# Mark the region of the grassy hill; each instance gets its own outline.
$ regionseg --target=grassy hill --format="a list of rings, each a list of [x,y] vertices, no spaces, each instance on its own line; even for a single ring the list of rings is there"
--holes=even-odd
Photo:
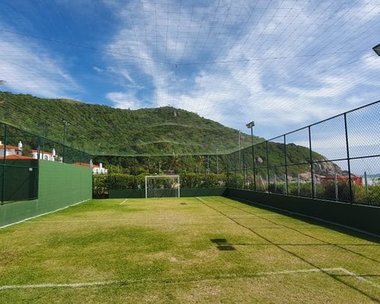
[[[118,109],[107,106],[87,104],[82,102],[64,99],[44,99],[22,94],[14,94],[6,92],[0,92],[0,120],[7,122],[35,134],[39,134],[58,142],[62,142],[64,130],[63,120],[69,122],[66,141],[70,146],[82,149],[98,157],[94,159],[108,164],[117,164],[138,174],[159,166],[164,170],[177,171],[181,168],[186,171],[201,172],[201,167],[216,166],[216,158],[176,158],[181,154],[222,154],[227,152],[236,151],[239,147],[239,131],[222,125],[191,112],[171,107],[132,110]],[[287,157],[288,163],[301,164],[302,169],[294,167],[288,169],[303,172],[309,170],[307,164],[310,154],[307,148],[288,143],[287,148]],[[268,143],[268,155],[272,166],[278,166],[277,170],[281,170],[284,161],[282,144]],[[316,173],[340,170],[337,166],[326,161],[314,169]],[[169,158],[121,158],[117,155],[170,155]],[[260,159],[265,161],[266,157],[265,145],[259,145],[256,149],[256,156]],[[241,134],[240,147],[251,146],[251,137],[246,134]],[[246,162],[251,162],[250,148],[241,155]],[[313,152],[313,159],[325,159],[322,155]],[[264,138],[254,137],[254,142],[262,142]],[[225,162],[221,159],[220,167],[225,168]],[[16,140],[10,144],[17,144]]]
[[[6,92],[0,92],[0,119],[4,121],[37,134],[45,135],[51,139],[61,142],[63,137],[63,119],[69,122],[67,137],[68,144],[74,147],[82,148],[94,154],[143,154],[220,153],[238,149],[238,131],[211,120],[203,118],[196,114],[191,112],[171,107],[154,108],[134,110],[118,109],[107,106],[88,104],[66,99],[44,99],[22,94],[13,94]],[[241,147],[250,145],[251,139],[249,135],[241,134]],[[263,140],[255,137],[255,141]]]

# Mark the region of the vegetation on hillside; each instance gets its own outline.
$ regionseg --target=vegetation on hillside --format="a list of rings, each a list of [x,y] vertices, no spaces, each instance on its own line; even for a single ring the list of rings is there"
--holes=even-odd
[[[107,106],[87,104],[65,99],[43,99],[29,95],[0,92],[0,119],[35,134],[40,134],[59,143],[63,141],[64,121],[68,121],[66,141],[69,145],[79,148],[98,156],[93,161],[103,163],[110,168],[110,172],[136,175],[143,174],[178,173],[225,173],[232,170],[252,170],[252,151],[250,147],[252,140],[248,134],[240,134],[240,148],[248,147],[229,156],[224,154],[239,149],[239,131],[232,129],[188,111],[167,107],[151,109],[129,110],[117,109]],[[310,153],[307,148],[291,144],[286,145],[287,156],[285,161],[284,145],[272,142],[266,143],[263,138],[254,137],[255,144],[255,159],[258,173],[267,171],[268,164],[273,173],[282,175],[285,162],[289,165],[288,174],[300,173],[309,171]],[[312,152],[313,160],[323,160],[323,155]],[[26,147],[29,143],[33,149],[38,144],[35,139],[27,143],[23,141]],[[23,139],[18,135],[13,135],[14,144]],[[336,172],[340,168],[333,168],[326,162]],[[128,158],[124,155],[135,155]]]
[[[112,108],[108,106],[88,104],[65,99],[45,99],[23,94],[14,94],[6,92],[0,92],[0,119],[19,127],[60,142],[63,138],[64,128],[63,120],[68,121],[67,136],[67,143],[72,146],[83,149],[94,154],[115,154],[119,155],[148,154],[219,153],[239,149],[239,131],[224,126],[214,121],[203,118],[196,114],[189,111],[168,107],[133,110]],[[246,134],[241,134],[241,147],[251,145],[251,137]],[[255,142],[263,140],[255,136]]]

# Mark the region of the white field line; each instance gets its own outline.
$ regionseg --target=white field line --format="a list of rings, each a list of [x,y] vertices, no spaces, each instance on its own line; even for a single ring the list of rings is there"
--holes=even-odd
[[[380,285],[375,283],[374,282],[369,280],[364,277],[359,275],[344,268],[339,268],[340,270],[341,271],[346,274],[355,278],[360,281],[367,283],[374,287],[378,289],[380,289]]]
[[[121,281],[99,281],[97,282],[90,282],[78,283],[56,284],[52,283],[40,284],[18,285],[8,285],[0,286],[0,291],[2,290],[17,289],[29,289],[50,288],[80,288],[84,287],[101,286],[121,283]]]
[[[284,274],[303,273],[322,272],[326,272],[339,271],[342,269],[340,268],[324,268],[320,269],[318,268],[315,268],[311,269],[307,269],[293,270],[289,270],[274,272],[260,272],[256,274],[259,275],[263,275],[261,276],[270,275],[280,275]]]
[[[151,283],[162,283],[159,281],[151,280],[147,279],[147,280],[141,279],[143,280],[120,280],[98,281],[93,282],[71,283],[65,283],[61,284],[55,283],[33,284],[19,285],[6,285],[0,286],[0,291],[6,290],[25,289],[57,288],[75,288],[92,287],[109,285],[116,284],[138,284],[150,282]],[[292,274],[307,273],[335,272],[342,272],[345,274],[353,277],[360,281],[367,283],[377,288],[380,288],[380,286],[373,282],[344,268],[313,268],[309,269],[289,270],[270,272],[259,272],[247,277],[264,276],[275,276]],[[200,281],[209,281],[217,279],[236,279],[241,278],[233,274],[226,274],[211,278],[206,278]],[[172,283],[180,283],[178,280]],[[169,283],[171,282],[165,281],[164,283]],[[245,277],[240,277],[243,279]]]
[[[126,199],[122,201],[119,205],[122,205],[127,202],[128,199]]]
[[[68,208],[85,202],[90,200],[89,198],[88,200],[84,200],[67,206],[57,209],[51,211],[27,218],[21,220],[13,223],[2,226],[0,226],[0,229],[15,225],[21,223],[28,221],[32,219],[36,218],[53,213],[63,210]]]

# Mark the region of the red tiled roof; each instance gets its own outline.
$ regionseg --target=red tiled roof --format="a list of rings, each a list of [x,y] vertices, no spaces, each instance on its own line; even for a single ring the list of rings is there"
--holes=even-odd
[[[40,150],[41,151],[36,150],[32,150],[32,152],[38,153],[39,152],[41,154],[48,155],[52,155],[52,153]]]
[[[4,158],[10,160],[25,159],[33,159],[33,158],[29,156],[17,155],[8,155]],[[0,159],[4,159],[3,155],[1,158],[0,156]]]
[[[77,163],[73,163],[76,165],[89,167],[96,168],[100,168],[100,166],[98,165],[92,164],[92,167],[90,163],[76,162]]]
[[[5,145],[6,149],[14,149],[18,150],[18,147],[17,146],[9,145]],[[4,144],[1,144],[0,147],[0,149],[4,149]]]
[[[90,163],[89,163],[78,162],[74,163],[74,165],[82,166],[91,167]]]

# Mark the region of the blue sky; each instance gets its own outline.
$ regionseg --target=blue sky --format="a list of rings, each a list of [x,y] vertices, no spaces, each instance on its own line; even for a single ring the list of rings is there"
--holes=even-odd
[[[149,1],[85,0],[5,0],[0,2],[0,79],[6,82],[0,89],[50,98],[62,97],[123,108],[159,107],[169,105],[192,111],[226,125],[246,132],[245,123],[252,120],[256,122],[255,133],[260,136],[270,138],[339,113],[380,99],[380,58],[373,53],[372,47],[380,42],[380,0],[325,1],[321,0],[212,0],[208,1],[162,0]]]

